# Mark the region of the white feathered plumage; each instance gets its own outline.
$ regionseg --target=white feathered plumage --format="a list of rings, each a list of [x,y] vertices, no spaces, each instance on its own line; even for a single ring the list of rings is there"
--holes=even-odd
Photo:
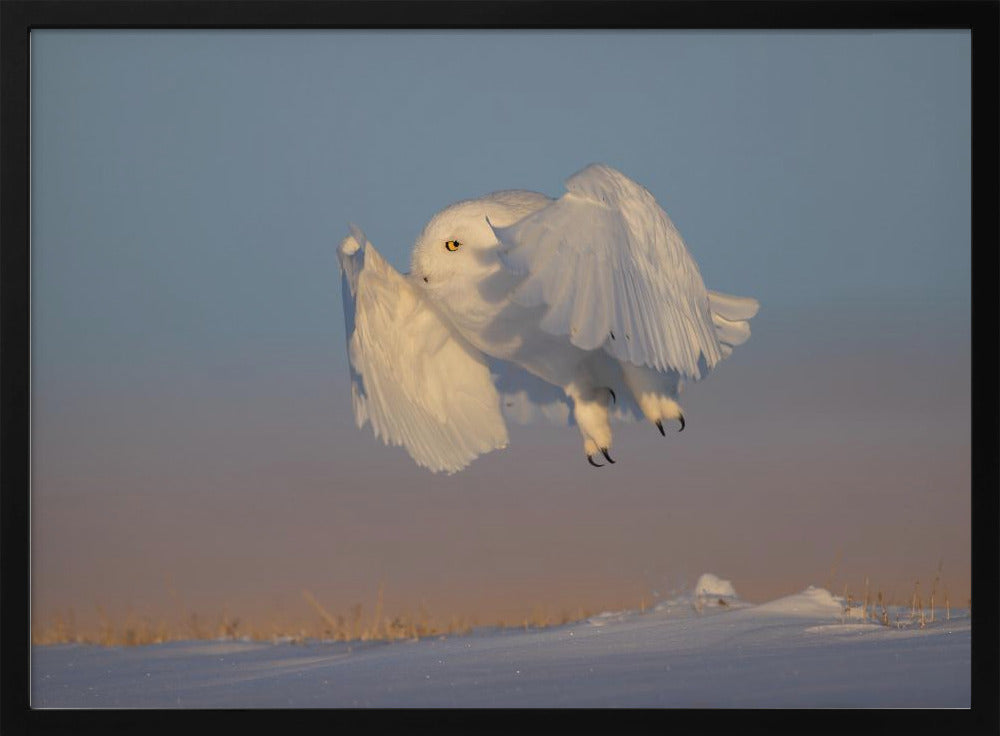
[[[611,167],[593,164],[566,180],[567,192],[558,199],[528,191],[504,191],[450,205],[427,224],[414,246],[411,271],[403,276],[386,263],[356,226],[339,247],[355,420],[360,428],[369,420],[376,435],[388,444],[404,446],[417,463],[434,471],[456,472],[480,454],[508,445],[504,416],[523,423],[541,419],[578,426],[591,465],[601,456],[612,463],[610,419],[646,418],[663,433],[663,421],[685,419],[676,399],[686,380],[699,380],[750,336],[748,321],[758,310],[757,300],[707,291],[696,265],[674,225],[649,192]]]

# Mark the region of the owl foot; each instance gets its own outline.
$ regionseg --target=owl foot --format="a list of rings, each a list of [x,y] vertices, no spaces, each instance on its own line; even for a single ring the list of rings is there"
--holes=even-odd
[[[600,448],[601,452],[610,464],[615,464],[616,462],[610,455],[608,449],[604,447]],[[595,455],[588,454],[587,457],[588,462],[595,467],[602,467],[605,465],[596,463],[593,459]]]
[[[609,421],[609,407],[612,401],[617,401],[613,390],[605,386],[597,387],[586,385],[581,389],[578,384],[571,384],[566,390],[567,396],[573,400],[573,416],[582,436],[584,453],[590,465],[603,468],[603,463],[597,462],[597,458],[602,454],[608,463],[616,463],[609,453],[612,442],[612,433]]]
[[[665,436],[665,431],[661,420],[655,420],[655,425],[658,429],[662,436]],[[677,432],[683,431],[686,425],[684,415],[680,414],[678,417],[681,426]]]

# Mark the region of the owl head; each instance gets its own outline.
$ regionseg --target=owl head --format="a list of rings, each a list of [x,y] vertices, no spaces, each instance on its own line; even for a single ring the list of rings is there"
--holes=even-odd
[[[498,243],[491,226],[495,218],[504,214],[480,200],[469,200],[454,204],[435,215],[423,229],[416,241],[411,257],[411,273],[422,281],[428,291],[435,292],[457,286],[457,282],[463,283],[481,280],[495,270],[499,265],[495,252]]]
[[[550,201],[545,195],[521,191],[501,191],[476,199],[457,202],[436,214],[423,229],[416,241],[411,258],[411,272],[428,293],[444,296],[448,291],[464,290],[480,285],[502,268],[497,255],[498,242],[493,229],[511,225]]]

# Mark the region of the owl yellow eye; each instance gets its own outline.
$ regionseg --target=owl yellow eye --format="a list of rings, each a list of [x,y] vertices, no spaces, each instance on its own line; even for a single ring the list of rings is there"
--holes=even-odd
[[[453,252],[458,250],[461,245],[460,241],[454,240],[446,241],[445,246],[447,250]]]

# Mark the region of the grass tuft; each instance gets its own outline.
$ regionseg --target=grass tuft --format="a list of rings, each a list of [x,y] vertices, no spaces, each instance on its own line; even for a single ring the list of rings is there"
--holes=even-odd
[[[936,620],[935,602],[941,579],[943,564],[939,563],[938,569],[934,577],[929,597],[926,601],[920,592],[920,579],[915,579],[912,593],[900,604],[880,589],[872,597],[869,577],[864,578],[863,596],[860,600],[855,598],[848,584],[844,584],[841,599],[843,606],[841,613],[841,621],[854,620],[875,623],[887,627],[902,629],[913,627],[924,628]],[[945,619],[951,620],[952,613],[946,585],[944,591]],[[971,598],[968,602],[968,614],[971,618]]]
[[[73,610],[57,613],[48,620],[32,626],[32,643],[38,645],[77,643],[107,646],[135,646],[177,641],[203,640],[258,641],[298,643],[308,640],[335,641],[414,641],[429,637],[445,637],[467,634],[479,625],[477,619],[453,615],[444,619],[434,619],[422,603],[414,615],[401,614],[391,615],[385,612],[384,585],[380,585],[371,617],[366,619],[362,603],[355,603],[346,614],[333,614],[311,591],[302,590],[302,596],[315,614],[314,619],[289,625],[272,619],[262,626],[231,615],[227,610],[214,619],[195,612],[188,613],[175,623],[130,615],[117,622],[98,605],[96,629],[84,632],[79,630]],[[556,615],[537,607],[522,623],[525,629],[567,624],[587,618],[592,614],[580,606],[574,619],[565,609]],[[495,625],[499,630],[520,625],[499,619]]]

